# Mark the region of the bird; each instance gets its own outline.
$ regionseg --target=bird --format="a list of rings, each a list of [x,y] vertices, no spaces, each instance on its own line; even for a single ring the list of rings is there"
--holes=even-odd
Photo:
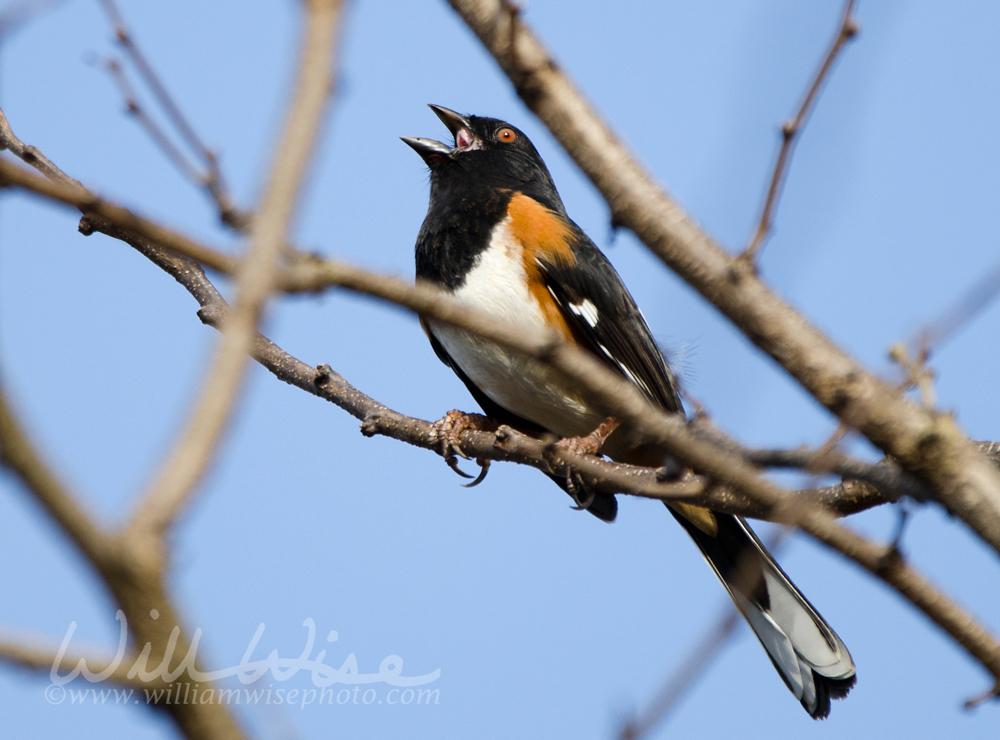
[[[640,309],[609,260],[569,216],[544,161],[523,131],[500,119],[461,114],[440,105],[429,105],[454,138],[453,146],[428,138],[400,137],[422,157],[430,172],[430,203],[415,244],[416,279],[435,285],[461,303],[510,324],[548,329],[584,350],[636,386],[646,399],[664,412],[685,417],[676,376],[658,346]],[[460,377],[486,416],[451,411],[433,427],[447,457],[450,448],[460,452],[459,433],[467,428],[496,429],[500,423],[527,434],[554,434],[567,449],[583,454],[600,454],[622,463],[677,469],[661,449],[588,399],[582,391],[545,364],[443,322],[421,317],[421,324],[437,357]],[[665,502],[669,511],[692,538],[756,636],[786,685],[813,719],[829,715],[831,699],[844,698],[856,682],[855,665],[844,643],[781,569],[743,518],[680,502]],[[571,476],[549,475],[584,508],[602,521],[612,522],[618,513],[614,495],[602,493],[583,495]]]

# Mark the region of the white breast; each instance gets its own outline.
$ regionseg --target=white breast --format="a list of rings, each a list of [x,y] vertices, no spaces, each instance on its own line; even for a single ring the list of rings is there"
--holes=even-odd
[[[460,330],[429,320],[430,330],[456,364],[491,399],[509,411],[532,421],[561,436],[580,436],[590,433],[603,419],[600,412],[588,408],[581,398],[553,371],[539,363]],[[494,229],[488,248],[481,253],[462,286],[452,293],[458,300],[480,311],[494,315],[498,321],[511,325],[545,327],[542,311],[528,290],[521,246],[513,237],[507,219]]]

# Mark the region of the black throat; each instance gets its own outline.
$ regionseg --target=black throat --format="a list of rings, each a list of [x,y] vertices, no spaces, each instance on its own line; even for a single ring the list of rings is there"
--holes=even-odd
[[[484,152],[467,152],[432,169],[430,204],[415,245],[416,278],[431,282],[444,289],[454,291],[460,288],[482,252],[488,248],[494,227],[505,218],[511,198],[518,192],[528,195],[554,211],[564,214],[564,207],[544,165],[512,171],[509,167],[491,167],[491,156]]]

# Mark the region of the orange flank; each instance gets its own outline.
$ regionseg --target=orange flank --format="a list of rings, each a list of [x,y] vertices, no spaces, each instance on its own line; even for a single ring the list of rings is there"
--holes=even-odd
[[[572,231],[568,223],[555,213],[528,196],[516,192],[508,205],[509,227],[514,238],[522,247],[523,266],[527,277],[530,293],[542,311],[549,326],[563,334],[569,340],[573,340],[572,333],[559,308],[549,292],[542,277],[540,263],[571,265],[577,260],[571,247]]]

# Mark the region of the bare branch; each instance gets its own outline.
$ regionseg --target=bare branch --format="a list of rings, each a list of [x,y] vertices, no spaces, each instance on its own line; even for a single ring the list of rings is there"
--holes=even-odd
[[[969,699],[963,704],[963,708],[967,710],[971,710],[988,701],[996,701],[1000,700],[1000,682],[999,682],[986,691]]]
[[[12,471],[52,518],[65,532],[87,558],[95,562],[105,562],[110,543],[109,539],[79,502],[59,480],[37,451],[14,413],[2,384],[0,384],[0,463]]]
[[[510,78],[523,101],[534,111],[607,200],[614,224],[629,228],[660,258],[726,316],[757,346],[772,357],[824,406],[930,485],[938,502],[961,519],[1000,554],[1000,471],[976,452],[951,416],[922,409],[840,349],[761,282],[747,263],[729,255],[697,225],[671,197],[659,187],[567,77],[509,3],[502,0],[448,0]]]
[[[704,422],[695,421],[691,429],[716,444],[736,452],[754,464],[799,467],[814,471],[830,472],[849,478],[866,481],[892,495],[888,499],[870,489],[859,499],[860,486],[852,486],[850,513],[859,505],[872,505],[894,499],[901,494],[923,500],[927,498],[927,490],[917,480],[890,464],[871,465],[851,460],[833,452],[787,451],[748,451]],[[236,274],[239,262],[217,251],[136,216],[125,209],[104,201],[98,202],[93,196],[79,197],[74,191],[60,190],[53,184],[26,174],[0,160],[0,179],[49,197],[58,198],[63,202],[82,205],[83,209],[98,213],[110,222],[86,222],[81,226],[85,234],[97,230],[126,241],[141,249],[141,241],[130,240],[125,230],[155,239],[160,243],[191,258],[200,260],[226,274]],[[280,274],[283,289],[293,292],[304,291],[312,292],[339,285],[348,286],[358,277],[371,289],[383,282],[381,277],[299,253],[297,262]],[[622,490],[640,495],[653,495],[653,489],[645,488],[641,491]],[[669,490],[665,495],[673,495],[675,491]],[[832,492],[827,498],[836,498]]]
[[[30,643],[26,640],[0,639],[0,661],[35,671],[50,671],[55,665],[62,675],[72,670],[84,659],[89,670],[95,673],[103,673],[116,662],[118,663],[106,680],[128,688],[143,689],[158,688],[162,685],[160,681],[145,683],[128,676],[129,668],[135,661],[135,656],[127,656],[119,662],[110,657],[99,657],[74,654],[65,654],[60,657],[58,651],[42,645]]]
[[[782,142],[758,225],[748,245],[740,256],[750,264],[755,264],[758,252],[771,229],[773,213],[777,205],[784,179],[788,169],[795,140],[802,129],[823,84],[836,58],[847,42],[857,34],[859,27],[852,13],[856,0],[847,0],[836,35],[812,81],[802,101],[794,118],[784,123],[781,128]]]
[[[179,169],[186,178],[201,186],[204,178],[181,150],[176,147],[164,131],[140,104],[138,96],[119,61],[113,58],[97,60],[101,67],[107,71],[118,88],[124,100],[127,113],[135,118],[172,163]]]
[[[236,274],[238,261],[218,250],[206,247],[193,240],[141,217],[122,207],[109,202],[92,193],[53,165],[36,148],[32,147],[31,158],[45,163],[45,169],[39,168],[53,179],[47,180],[39,177],[7,160],[0,158],[0,187],[17,186],[53,201],[73,206],[86,215],[113,223],[129,231],[197,260],[203,264],[226,274]]]
[[[788,451],[752,451],[742,447],[705,422],[694,421],[692,430],[721,446],[737,453],[756,465],[802,468],[814,472],[828,472],[859,481],[866,481],[892,496],[888,499],[873,491],[860,499],[866,504],[881,503],[901,495],[908,495],[919,500],[927,500],[928,492],[921,482],[889,463],[871,465],[847,458],[833,450],[825,451],[792,450]],[[30,176],[0,161],[0,180],[67,203],[81,205],[83,209],[98,213],[120,228],[115,228],[106,223],[87,221],[82,229],[86,233],[98,230],[120,239],[129,239],[122,229],[129,229],[134,233],[149,237],[180,253],[203,262],[226,274],[236,274],[238,262],[217,251],[136,216],[120,206],[97,200],[93,196],[79,197],[73,192],[58,189],[52,184]],[[365,283],[371,286],[383,280],[377,276],[299,253],[297,263],[281,273],[282,288],[291,292],[315,292],[333,286],[350,285],[351,280],[361,274]],[[859,486],[854,486],[850,498],[854,503],[846,513],[857,511]],[[138,242],[129,242],[138,248]]]
[[[933,371],[927,367],[928,352],[922,349],[918,353],[916,358],[911,358],[905,343],[899,342],[891,347],[888,354],[889,358],[903,370],[905,376],[899,387],[904,391],[914,387],[918,389],[923,406],[929,410],[934,411],[936,404],[936,395],[933,383],[934,377]]]
[[[41,172],[50,179],[65,186],[85,191],[83,185],[78,181],[70,177],[55,165],[34,146],[24,144],[13,132],[2,110],[0,110],[0,151],[8,150],[27,164]]]
[[[761,467],[794,468],[813,473],[830,473],[849,480],[865,482],[880,489],[894,500],[900,496],[908,496],[919,501],[927,501],[931,494],[921,481],[897,466],[893,461],[886,459],[874,465],[850,458],[839,451],[832,443],[839,439],[840,428],[829,441],[816,450],[803,447],[792,450],[772,449],[749,449],[739,444],[716,426],[703,414],[689,424],[696,433],[721,447],[734,451],[753,464]]]
[[[333,61],[340,7],[339,0],[310,0],[306,5],[302,47],[296,88],[259,211],[251,228],[248,255],[241,265],[236,283],[237,298],[213,364],[190,421],[138,507],[129,528],[132,534],[141,539],[162,533],[183,509],[210,461],[235,404],[244,374],[246,356],[251,351],[257,326],[269,296],[276,286],[277,262],[295,206],[302,181],[328,102],[333,79]]]
[[[994,299],[1000,291],[1000,261],[990,269],[972,286],[941,314],[927,324],[910,344],[920,357],[928,357],[943,344],[954,336]]]
[[[101,0],[101,4],[113,25],[116,40],[128,56],[178,132],[205,165],[206,171],[204,175],[195,171],[159,127],[138,105],[137,99],[120,70],[115,76],[128,108],[171,161],[191,180],[200,187],[204,187],[217,206],[221,222],[238,231],[244,231],[249,227],[251,216],[237,208],[231,199],[220,170],[217,154],[204,143],[177,104],[136,42],[115,0]]]
[[[648,735],[666,720],[693,685],[735,633],[736,627],[744,621],[736,608],[728,606],[720,618],[709,627],[658,691],[651,704],[643,713],[631,718],[623,725],[618,733],[620,740],[637,740]]]

